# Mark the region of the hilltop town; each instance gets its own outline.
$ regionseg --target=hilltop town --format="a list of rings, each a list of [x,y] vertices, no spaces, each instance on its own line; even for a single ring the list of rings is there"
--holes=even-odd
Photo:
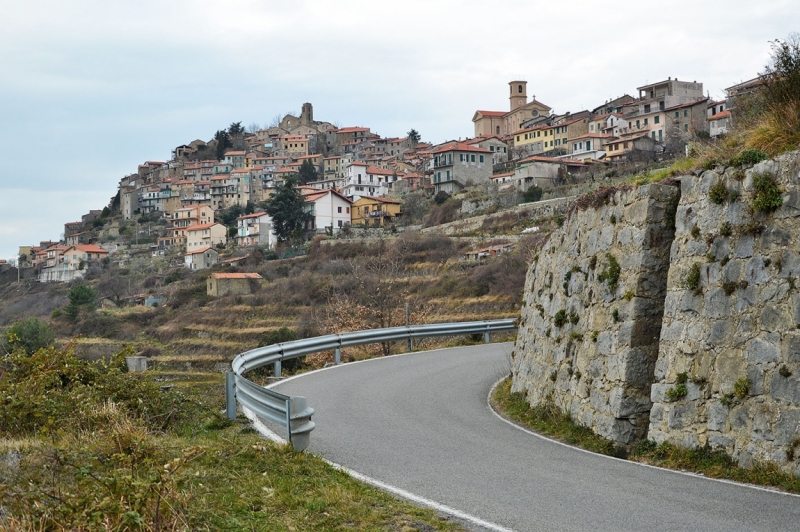
[[[276,250],[279,242],[274,223],[263,203],[292,176],[299,177],[297,189],[302,195],[308,215],[302,227],[305,237],[320,233],[336,238],[356,227],[381,228],[392,232],[405,225],[403,201],[409,194],[443,198],[473,187],[524,192],[534,187],[545,191],[586,176],[612,175],[617,165],[651,164],[683,154],[689,140],[715,138],[728,130],[732,99],[759,84],[757,79],[728,88],[728,98],[717,102],[704,95],[702,83],[671,78],[636,88],[636,96],[625,95],[587,110],[557,114],[546,104],[528,96],[526,81],[509,82],[509,111],[478,110],[473,114],[474,137],[435,144],[421,141],[420,134],[412,128],[405,137],[384,138],[367,127],[337,127],[329,122],[315,120],[312,103],[305,103],[299,116],[288,114],[267,128],[245,127],[236,122],[207,141],[197,140],[173,148],[170,161],[145,161],[135,172],[120,179],[117,193],[103,210],[92,210],[79,221],[65,222],[63,238],[20,246],[18,263],[22,278],[66,282],[82,277],[88,269],[113,259],[123,267],[133,254],[181,255],[183,264],[192,269],[204,269],[236,255],[235,251],[253,248]]]

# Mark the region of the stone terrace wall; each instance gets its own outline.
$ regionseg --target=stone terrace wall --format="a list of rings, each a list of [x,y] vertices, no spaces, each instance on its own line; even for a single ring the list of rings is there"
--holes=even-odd
[[[525,216],[530,219],[542,219],[565,214],[577,199],[574,197],[559,198],[523,204],[514,207],[494,214],[480,215],[422,229],[422,234],[464,235],[480,230],[485,220],[495,218],[501,218],[511,213]]]
[[[689,447],[705,445],[724,449],[745,466],[754,459],[774,461],[786,470],[800,474],[800,461],[787,461],[787,453],[794,444],[793,454],[800,456],[796,438],[800,433],[800,238],[800,156],[797,152],[764,162],[737,176],[733,169],[704,172],[700,177],[681,177],[682,198],[676,217],[676,234],[672,250],[660,348],[652,391],[653,405],[648,436],[658,442],[666,440]],[[750,215],[754,175],[766,172],[774,174],[782,191],[783,205],[773,213]],[[741,196],[718,206],[709,200],[709,189],[719,181]],[[700,273],[698,289],[687,288],[688,274],[696,263]],[[762,227],[762,232],[747,230],[752,223]],[[676,391],[687,394],[677,398]]]
[[[625,444],[645,435],[650,412],[650,389],[657,357],[670,248],[674,232],[671,220],[680,194],[676,186],[649,185],[626,191],[617,191],[601,206],[575,210],[561,228],[554,232],[528,271],[520,326],[513,354],[513,391],[525,391],[532,406],[552,400],[581,424],[610,439]],[[608,280],[600,280],[612,264],[611,256],[619,267],[618,287],[610,289]]]

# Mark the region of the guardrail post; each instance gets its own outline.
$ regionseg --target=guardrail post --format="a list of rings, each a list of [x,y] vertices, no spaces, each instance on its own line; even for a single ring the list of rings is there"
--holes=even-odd
[[[232,372],[226,372],[226,414],[228,419],[236,419],[237,411],[235,392],[235,374]]]
[[[340,364],[341,362],[341,348],[337,347],[334,352],[334,361],[336,365]]]
[[[274,376],[277,378],[281,377],[281,361],[279,360],[274,362]]]
[[[490,344],[490,332],[488,331],[487,330],[484,334],[484,342],[488,344],[489,342]]]

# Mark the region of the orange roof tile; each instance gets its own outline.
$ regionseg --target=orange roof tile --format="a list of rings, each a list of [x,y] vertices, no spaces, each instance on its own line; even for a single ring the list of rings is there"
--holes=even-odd
[[[246,272],[247,273],[212,273],[212,277],[216,279],[260,279],[262,278],[259,274]]]

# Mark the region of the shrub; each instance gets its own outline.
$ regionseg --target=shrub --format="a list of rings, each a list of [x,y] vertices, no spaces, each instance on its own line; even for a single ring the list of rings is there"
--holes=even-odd
[[[450,195],[446,192],[441,190],[433,197],[434,201],[437,205],[441,205],[447,201],[450,197]]]
[[[666,393],[667,398],[672,402],[676,401],[686,396],[688,392],[687,388],[685,383],[683,384],[677,384],[673,387],[667,390]]]
[[[567,319],[567,314],[565,309],[559,309],[554,316],[554,325],[560,328],[566,323]]]
[[[773,211],[781,206],[783,202],[779,188],[774,175],[768,171],[763,173],[757,173],[753,175],[753,186],[752,207],[757,212],[769,212]]]
[[[720,205],[726,201],[728,197],[728,191],[723,182],[720,180],[710,187],[709,192],[709,199],[714,203]]]
[[[769,157],[766,153],[757,149],[746,149],[731,159],[730,164],[735,167],[739,167],[747,165],[753,165],[766,159]]]
[[[606,257],[608,264],[598,277],[599,282],[607,282],[608,289],[613,293],[617,291],[621,269],[620,265],[614,256],[610,253],[606,253]]]
[[[727,237],[731,235],[732,233],[732,227],[730,223],[726,221],[721,224],[720,229],[720,235],[723,236]]]
[[[740,377],[734,385],[734,393],[736,397],[741,399],[747,396],[750,390],[751,383],[748,377]]]
[[[3,347],[7,354],[16,350],[20,350],[30,355],[36,352],[40,349],[49,347],[53,345],[55,340],[55,334],[50,328],[48,324],[35,318],[28,318],[27,320],[15,322],[4,335],[3,342]]]
[[[527,203],[532,202],[536,202],[541,200],[543,193],[543,189],[535,185],[528,188],[522,195],[523,201]]]
[[[696,294],[699,291],[700,287],[701,274],[700,269],[700,263],[694,263],[691,267],[684,281],[685,286],[690,289],[695,291]]]

